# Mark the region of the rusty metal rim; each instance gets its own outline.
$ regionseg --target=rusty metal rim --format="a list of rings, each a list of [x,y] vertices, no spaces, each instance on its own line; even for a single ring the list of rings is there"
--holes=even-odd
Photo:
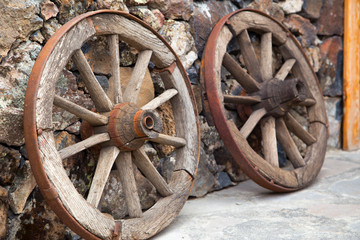
[[[204,100],[204,104],[208,106],[210,110],[210,114],[221,137],[232,156],[240,156],[233,158],[239,165],[242,170],[253,180],[258,184],[263,187],[276,192],[288,192],[295,191],[306,186],[302,186],[298,188],[291,188],[277,184],[272,180],[267,178],[258,171],[258,167],[253,165],[244,155],[242,151],[237,144],[235,140],[235,137],[226,122],[225,114],[222,111],[222,103],[220,102],[220,98],[217,91],[216,82],[217,82],[216,75],[213,71],[215,66],[215,58],[214,49],[216,48],[217,40],[221,30],[230,17],[240,12],[247,11],[258,13],[272,20],[282,27],[287,32],[289,37],[294,41],[296,45],[300,50],[313,74],[315,79],[317,79],[316,75],[307,59],[305,54],[301,47],[289,30],[278,21],[270,16],[258,10],[250,9],[240,9],[225,16],[215,25],[209,37],[205,48],[201,66],[201,79],[204,85],[207,99]],[[321,94],[321,89],[318,81],[316,81]]]
[[[49,179],[42,164],[42,160],[38,146],[38,134],[36,122],[36,100],[40,81],[45,65],[55,46],[67,31],[68,31],[76,24],[82,20],[97,14],[107,13],[111,13],[120,15],[138,23],[150,31],[163,42],[174,55],[178,66],[185,81],[187,89],[193,105],[195,117],[197,114],[197,108],[194,94],[192,90],[190,81],[182,64],[179,58],[166,40],[151,27],[139,19],[127,13],[114,10],[100,10],[98,11],[90,12],[77,16],[62,26],[48,41],[41,51],[34,65],[30,75],[26,91],[24,105],[24,132],[26,143],[26,147],[29,157],[30,164],[40,191],[51,208],[61,220],[64,223],[76,233],[83,238],[93,240],[99,240],[101,239],[83,227],[66,209],[60,200],[57,193]],[[198,139],[198,152],[200,152],[200,131],[198,118],[196,118]],[[189,181],[193,181],[195,178],[189,178]],[[39,135],[43,131],[39,128]],[[200,156],[198,153],[197,164]]]

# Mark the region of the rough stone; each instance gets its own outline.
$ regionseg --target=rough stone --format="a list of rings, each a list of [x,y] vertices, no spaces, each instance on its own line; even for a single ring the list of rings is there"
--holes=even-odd
[[[225,147],[217,148],[214,152],[214,156],[217,164],[221,165],[225,167],[225,171],[233,182],[240,182],[249,179],[246,175],[240,168],[239,166],[232,157],[231,155]]]
[[[22,109],[24,104],[25,93],[29,76],[31,72],[36,59],[42,47],[40,44],[30,41],[26,41],[18,46],[18,47],[10,51],[10,52],[3,60],[0,65],[0,70],[2,73],[3,77],[0,77],[0,108],[13,107]]]
[[[324,40],[320,47],[321,64],[318,75],[321,87],[324,95],[333,97],[342,95],[343,73],[343,48],[342,37],[335,36]]]
[[[199,117],[200,125],[201,141],[203,142],[208,152],[212,153],[214,150],[223,146],[223,144],[217,131],[215,127],[216,126],[209,126],[204,117],[201,116]]]
[[[153,28],[156,30],[158,30],[163,26],[164,22],[164,17],[160,11],[158,10],[149,10],[148,8],[140,7],[132,7],[134,8],[130,8],[130,13],[138,17],[148,24]]]
[[[252,2],[248,5],[245,7],[248,8],[255,9],[268,13],[272,6],[272,0],[256,0]]]
[[[341,130],[343,114],[343,107],[342,98],[331,98],[325,97],[325,103],[329,125],[329,131],[328,146],[339,148],[342,146],[341,139]]]
[[[219,172],[214,189],[215,190],[217,191],[230,186],[234,186],[235,185],[231,180],[229,176],[226,172]]]
[[[71,134],[79,135],[80,133],[81,123],[82,122],[79,121],[75,122],[75,123],[71,125],[66,128],[64,129]]]
[[[99,209],[103,212],[111,214],[115,218],[121,218],[125,217],[128,213],[126,205],[125,196],[123,192],[119,175],[117,171],[113,170],[110,174],[109,178],[106,185],[101,199],[99,205]],[[145,210],[151,207],[156,201],[159,197],[157,196],[155,188],[152,185],[137,169],[136,167],[133,167],[139,196],[142,209]]]
[[[317,46],[311,46],[308,48],[303,48],[304,51],[307,57],[313,68],[315,73],[317,73],[319,71],[320,67],[320,59],[321,61],[320,52],[320,48]]]
[[[94,0],[85,0],[87,1],[81,0],[58,0],[61,4],[60,3],[59,14],[58,19],[61,24],[64,24],[73,18],[84,13],[94,4]]]
[[[296,13],[301,11],[303,4],[304,1],[302,0],[284,0],[286,1],[281,1],[278,3],[279,5],[283,10],[286,14]]]
[[[39,190],[36,188],[32,195],[33,197],[29,199],[24,210],[21,214],[17,215],[13,215],[11,219],[8,220],[8,239],[65,239],[66,230],[66,226],[62,223],[53,211],[52,211],[43,198]]]
[[[21,155],[18,151],[10,148],[8,148],[2,145],[0,145],[0,173],[1,171],[0,180],[0,185],[3,186],[7,186],[12,184],[15,178],[16,172],[19,167],[20,163]]]
[[[321,9],[323,4],[323,0],[304,0],[304,2],[302,8],[302,12],[301,14],[305,17],[311,19],[317,19],[320,17]]]
[[[7,235],[7,227],[8,209],[9,208],[8,201],[8,191],[7,189],[0,186],[0,239],[5,239],[5,238]]]
[[[344,31],[344,0],[330,0],[326,1],[323,1],[323,4],[320,17],[317,22],[318,34],[321,35],[331,36],[332,35],[343,35]]]
[[[26,161],[22,167],[21,171],[17,175],[15,179],[11,188],[11,192],[9,194],[9,203],[12,210],[15,214],[19,214],[22,213],[25,206],[27,200],[29,196],[35,187],[36,186],[36,182],[33,174],[31,170],[29,161]]]
[[[166,19],[181,19],[187,21],[190,19],[193,13],[193,0],[175,0],[171,1],[163,0],[154,0],[149,3],[149,7],[152,9],[159,9],[164,15]]]
[[[157,168],[159,172],[164,178],[167,182],[170,182],[172,174],[173,174],[175,166],[176,160],[174,157],[170,156],[160,159],[160,164],[158,168]]]
[[[131,6],[135,6],[146,5],[150,2],[152,1],[148,0],[127,0],[127,4]]]
[[[37,30],[37,31],[33,33],[30,37],[30,40],[35,42],[39,42],[37,43],[41,44],[43,43],[45,39],[40,30]]]
[[[8,108],[0,109],[0,143],[4,143],[10,146],[20,146],[24,144],[25,143],[23,129],[23,111],[22,109],[7,107]]]
[[[220,19],[222,17],[238,9],[231,1],[217,1],[211,0],[209,1],[204,1],[194,2],[194,10],[193,17],[191,23],[194,30],[195,45],[199,56],[201,56],[207,40],[209,36],[212,29],[215,25]]]
[[[42,35],[44,36],[46,40],[49,40],[54,33],[62,26],[58,21],[57,19],[53,18],[50,19],[44,23],[44,27],[41,30]]]
[[[290,29],[290,31],[301,38],[301,44],[306,47],[307,47],[314,44],[315,43],[317,39],[317,34],[316,36],[317,31],[316,27],[307,19],[296,14],[290,14],[283,22],[286,27]]]
[[[194,62],[197,58],[195,47],[195,43],[194,39],[192,35],[190,26],[187,22],[183,22],[171,20],[167,20],[164,24],[159,33],[167,39],[171,46],[179,57],[185,68],[186,69],[190,67]]]
[[[27,1],[19,0],[15,0],[11,1],[1,0],[0,3],[0,61],[6,56],[14,42],[18,41],[19,42],[25,41],[31,33],[41,28],[43,22],[41,18],[37,15],[37,6],[36,2],[31,0]]]
[[[194,181],[192,190],[191,191],[190,196],[197,197],[202,197],[212,190],[216,182],[216,179],[211,171],[210,172],[208,160],[209,156],[201,146],[200,151],[200,157],[198,167],[197,174]]]
[[[54,17],[56,17],[59,12],[59,10],[57,6],[52,2],[49,0],[44,0],[40,5],[40,16],[46,21],[51,18]]]
[[[109,9],[123,11],[128,13],[129,11],[124,1],[122,0],[97,0],[96,3],[96,9]]]

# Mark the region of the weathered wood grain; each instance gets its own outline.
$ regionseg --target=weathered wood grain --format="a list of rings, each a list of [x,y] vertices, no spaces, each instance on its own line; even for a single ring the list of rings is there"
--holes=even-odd
[[[139,169],[145,176],[154,186],[159,193],[164,197],[170,196],[173,192],[164,179],[156,169],[142,148],[139,149],[132,152],[133,156],[133,161],[135,164]]]
[[[110,52],[111,59],[112,77],[110,78],[113,82],[113,92],[114,96],[112,96],[111,100],[116,104],[122,102],[123,100],[121,88],[120,68],[120,64],[119,43],[119,38],[117,34],[113,34],[109,36],[108,37],[108,41]]]
[[[75,51],[73,56],[73,60],[78,69],[87,88],[94,103],[96,107],[99,112],[107,112],[112,110],[113,106],[112,102],[110,100],[103,89],[102,88],[100,84],[97,80],[94,74],[81,49],[79,49]]]
[[[279,167],[278,158],[277,142],[276,135],[275,121],[274,117],[270,116],[266,118],[265,118],[260,121],[261,133],[262,133],[263,147],[265,160],[269,162],[272,166]]]
[[[136,103],[144,77],[152,54],[152,50],[144,50],[138,54],[137,62],[136,63],[129,81],[124,93],[123,97],[125,102],[127,102]]]
[[[129,216],[133,218],[138,218],[142,217],[142,211],[139,197],[136,184],[133,170],[132,165],[132,161],[131,152],[121,152],[118,156],[115,162],[118,170],[123,190],[125,194],[125,198],[128,210]]]
[[[237,96],[224,94],[224,103],[231,103],[240,104],[251,105],[256,104],[261,102],[261,98],[258,96]]]
[[[179,92],[175,89],[167,89],[161,94],[140,108],[143,110],[153,110],[155,109],[164,103],[168,101]]]
[[[248,119],[242,127],[240,131],[240,134],[246,139],[250,134],[261,119],[266,113],[266,110],[263,108],[256,110],[252,113]]]
[[[101,149],[94,176],[92,180],[91,185],[88,196],[87,195],[87,200],[90,204],[96,208],[98,208],[97,207],[99,203],[105,186],[111,170],[114,163],[120,151],[116,146],[110,146]]]
[[[316,142],[317,141],[316,138],[303,128],[303,126],[289,113],[288,113],[284,116],[284,120],[288,129],[304,142],[305,144],[310,145]]]
[[[55,95],[54,98],[54,105],[59,107],[69,112],[86,121],[92,125],[93,126],[97,126],[106,125],[108,122],[108,118],[104,116],[91,111],[70,101],[63,98],[59,96]]]
[[[260,88],[260,84],[240,66],[240,65],[230,54],[226,53],[225,52],[224,57],[224,58],[222,63],[225,68],[230,72],[244,89],[249,93],[251,93],[259,90]]]
[[[285,123],[283,119],[279,117],[276,121],[276,130],[277,128],[276,135],[278,140],[281,146],[282,146],[290,161],[293,164],[294,168],[297,168],[305,166],[305,162],[300,153],[299,150],[294,141],[290,135]]]
[[[82,151],[93,146],[110,140],[110,137],[108,133],[102,133],[100,134],[96,134],[82,141],[67,147],[60,150],[59,153],[62,159],[64,159]]]
[[[259,82],[261,82],[261,77],[259,61],[258,60],[253,47],[250,40],[248,32],[245,28],[237,37],[238,43],[240,47],[241,53],[243,56],[244,61],[247,69],[249,73],[253,78]]]
[[[157,138],[150,139],[150,141],[162,144],[169,145],[173,146],[177,148],[182,147],[186,145],[186,140],[183,138],[172,136],[167,135],[163,134],[160,133]]]
[[[287,76],[291,70],[296,61],[297,60],[290,58],[292,59],[287,59],[285,62],[278,71],[274,77],[280,80],[284,80]]]
[[[264,34],[261,37],[261,49],[260,68],[261,76],[263,81],[267,81],[271,79],[273,77],[272,66],[272,60],[273,62],[272,53],[272,34],[273,33],[269,32]]]
[[[111,14],[100,14],[92,17],[92,21],[99,35],[100,34],[118,34],[120,39],[123,40],[133,47],[140,51],[145,50],[152,50],[153,53],[151,61],[159,68],[164,68],[169,66],[175,61],[175,57],[162,41],[149,30],[144,27],[138,23],[134,21],[128,19],[122,16]]]

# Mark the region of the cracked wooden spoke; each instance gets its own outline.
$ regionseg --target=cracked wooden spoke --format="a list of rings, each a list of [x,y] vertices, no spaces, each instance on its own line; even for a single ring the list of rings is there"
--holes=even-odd
[[[71,156],[84,150],[100,143],[105,142],[110,140],[110,137],[108,133],[104,133],[100,134],[97,134],[90,137],[82,141],[67,147],[60,150],[59,153],[62,159],[64,159]]]
[[[162,144],[169,145],[173,146],[177,148],[182,147],[186,145],[186,141],[184,138],[172,136],[167,135],[163,134],[160,133],[157,138],[148,139],[150,140],[150,141]]]
[[[241,135],[245,138],[247,138],[253,130],[257,124],[266,113],[266,109],[265,111],[264,107],[253,112],[245,123],[242,127],[240,131]]]
[[[277,142],[276,137],[275,118],[271,116],[268,117],[263,119],[262,119],[260,124],[261,128],[263,143],[263,147],[265,160],[269,162],[272,165],[279,168],[278,159]]]
[[[142,210],[138,193],[134,174],[132,165],[132,161],[131,152],[120,152],[115,162],[118,170],[121,182],[125,196],[125,199],[127,204],[129,216],[133,218],[137,218],[142,217]]]
[[[264,34],[261,37],[261,52],[260,65],[260,69],[263,81],[267,81],[271,79],[273,77],[272,68],[272,34],[273,33],[269,32]]]
[[[256,104],[261,102],[261,100],[260,96],[242,96],[226,95],[225,93],[224,98],[224,103],[231,103],[240,104],[251,105]]]
[[[87,200],[90,204],[96,208],[98,208],[97,207],[99,203],[105,186],[111,170],[114,163],[120,151],[116,146],[110,146],[101,149],[96,169],[91,185],[87,199]]]
[[[288,129],[306,144],[309,145],[310,145],[316,142],[318,140],[313,136],[309,133],[309,132],[305,130],[301,124],[289,113],[287,113],[284,118],[284,120]]]
[[[93,126],[97,126],[106,125],[108,122],[108,118],[106,117],[91,111],[85,108],[65,99],[59,96],[55,95],[54,100],[54,105],[63,109],[86,121],[92,125]]]
[[[259,62],[256,55],[250,39],[249,36],[248,31],[245,29],[240,33],[238,37],[238,41],[243,58],[245,62],[246,67],[251,76],[258,81],[261,81],[261,75],[259,69]]]
[[[110,100],[105,92],[97,80],[94,74],[83,53],[80,49],[79,49],[74,52],[73,59],[78,69],[87,88],[94,103],[98,112],[107,112],[112,110],[113,106],[112,102]]]
[[[178,94],[178,91],[175,89],[168,89],[161,94],[155,98],[153,99],[145,105],[140,108],[143,110],[153,110],[160,106],[161,105],[169,100],[177,94]]]
[[[123,102],[122,92],[121,89],[120,68],[120,64],[119,43],[119,38],[117,34],[113,34],[108,37],[110,53],[111,57],[112,76],[111,78],[113,82],[113,86],[114,90],[113,91],[113,95],[111,100],[116,104],[122,102]]]
[[[131,76],[128,84],[124,92],[124,93],[123,97],[125,102],[137,103],[136,102],[137,98],[140,91],[141,86],[152,54],[152,50],[144,50],[138,54],[137,62],[136,63]]]
[[[284,80],[287,76],[291,70],[293,66],[296,62],[296,60],[294,59],[289,59],[284,62],[286,63],[284,63],[276,74],[275,77],[276,78],[280,80]]]
[[[145,176],[154,186],[157,190],[163,197],[169,196],[174,193],[173,192],[164,179],[159,173],[153,165],[152,163],[142,148],[139,149],[132,152],[133,156],[133,161],[135,164],[139,169]]]
[[[249,75],[231,55],[225,52],[222,64],[233,76],[240,85],[249,93],[258,91],[260,89],[260,85],[253,77]]]
[[[290,161],[293,164],[294,168],[297,168],[305,166],[305,162],[300,153],[288,130],[284,121],[281,117],[276,120],[276,127],[277,131],[276,132],[276,136],[281,146],[282,146]]]

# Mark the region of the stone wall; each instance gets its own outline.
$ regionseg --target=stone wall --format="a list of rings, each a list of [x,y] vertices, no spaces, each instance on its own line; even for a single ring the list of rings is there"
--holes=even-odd
[[[46,204],[37,188],[29,166],[23,134],[23,114],[24,96],[28,79],[34,63],[40,51],[46,42],[59,27],[77,15],[90,11],[101,9],[112,9],[126,11],[138,17],[149,24],[168,40],[181,59],[187,71],[197,99],[201,131],[201,148],[198,175],[191,196],[200,197],[209,192],[233,185],[246,178],[233,161],[218,135],[215,128],[208,125],[203,114],[200,95],[199,74],[200,63],[205,44],[212,28],[221,17],[237,9],[247,7],[262,10],[285,24],[297,38],[303,47],[319,79],[325,99],[328,114],[330,131],[329,146],[337,148],[341,147],[342,97],[343,0],[291,0],[279,1],[261,0],[205,1],[180,0],[41,0],[0,0],[0,173],[0,239],[79,239],[62,224]],[[90,182],[90,172],[94,170],[94,159],[85,153],[80,157],[71,159],[64,164],[79,192],[86,193]],[[73,143],[79,139],[79,122],[68,114],[60,112],[56,115],[58,124],[56,138],[59,147]],[[75,93],[81,97],[76,100],[88,107],[89,102],[86,93],[77,93],[76,86],[79,76],[69,71],[64,71],[57,91],[70,97]],[[125,67],[133,65],[135,58],[131,50],[124,45],[121,65]],[[104,208],[116,209],[124,203],[123,198],[117,199],[110,194],[104,204]],[[165,163],[165,158],[160,160],[159,169],[166,174]],[[142,204],[150,206],[155,199],[150,197]],[[89,44],[88,54],[96,55],[96,50]],[[108,79],[98,75],[99,81],[106,85]],[[152,188],[143,195],[152,196]],[[149,156],[155,150],[149,147]],[[118,184],[115,176],[110,180]],[[145,181],[143,189],[149,189]],[[122,189],[112,189],[118,192]]]

